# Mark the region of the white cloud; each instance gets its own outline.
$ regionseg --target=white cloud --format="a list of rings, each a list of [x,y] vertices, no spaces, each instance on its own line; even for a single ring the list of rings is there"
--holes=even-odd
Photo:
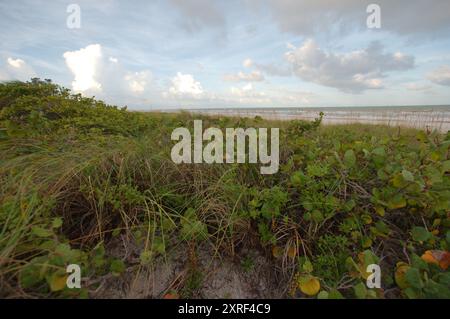
[[[289,65],[283,64],[269,63],[265,64],[255,63],[255,67],[266,74],[273,76],[288,76],[292,75],[292,71]]]
[[[244,86],[241,88],[231,87],[231,89],[230,90],[232,95],[240,97],[248,97],[263,96],[266,94],[262,93],[256,93],[253,91],[253,87],[251,83],[248,83],[248,84]]]
[[[308,92],[288,90],[284,88],[271,86],[267,91],[257,91],[250,82],[242,87],[230,87],[230,96],[223,96],[222,100],[232,104],[238,103],[245,106],[274,106],[274,105],[282,107],[301,106],[310,105],[313,94]]]
[[[433,86],[421,83],[416,83],[412,82],[414,83],[406,83],[405,85],[406,89],[410,90],[411,91],[429,91],[432,87]]]
[[[253,86],[252,83],[249,83],[242,88],[244,92],[248,91],[252,91],[253,90]]]
[[[263,92],[259,92],[253,89],[253,84],[249,83],[240,88],[236,87],[230,87],[230,91],[232,98],[228,97],[224,97],[223,99],[232,103],[237,103],[249,105],[264,104],[271,104],[271,99]]]
[[[142,72],[137,72],[126,74],[125,79],[128,83],[130,90],[135,93],[140,93],[144,92],[146,87],[148,83],[151,79],[151,73],[148,71],[140,71]]]
[[[234,82],[243,81],[264,81],[264,74],[275,76],[288,76],[293,74],[289,67],[286,63],[282,64],[278,63],[258,63],[247,57],[242,63],[243,68],[253,68],[257,70],[247,74],[240,72],[237,74],[228,74],[223,77],[227,81],[236,81]],[[287,47],[290,49],[295,49],[295,46],[287,42]]]
[[[428,74],[427,78],[432,82],[437,84],[446,86],[450,86],[450,66],[444,65],[442,65]]]
[[[173,96],[178,96],[182,97],[185,96],[190,97],[197,98],[201,97],[204,93],[203,87],[200,82],[196,81],[191,74],[183,74],[178,72],[176,76],[172,78],[171,82],[171,86],[169,89],[168,93]]]
[[[303,43],[302,47],[293,47],[285,55],[286,59],[291,66],[294,74],[306,81],[312,82],[329,87],[333,87],[345,92],[354,93],[358,93],[368,89],[379,89],[383,87],[382,82],[382,78],[386,77],[386,73],[393,71],[400,71],[410,69],[414,67],[414,57],[399,53],[391,54],[383,52],[383,48],[379,43],[375,42],[365,49],[346,53],[342,53],[336,54],[323,51],[313,40],[309,39]]]
[[[7,58],[7,63],[11,66],[15,68],[20,68],[24,66],[25,62],[21,59],[14,59],[10,57]]]
[[[274,96],[273,99],[277,104],[285,106],[299,106],[310,105],[312,100],[314,96],[312,93],[308,92],[294,91],[284,89],[280,89],[276,90],[271,94]]]
[[[249,68],[253,66],[253,62],[252,59],[248,58],[244,60],[242,64],[244,66],[242,67]]]
[[[377,75],[372,73],[366,74],[361,74],[360,73],[353,75],[352,79],[354,83],[357,87],[361,87],[369,89],[379,89],[383,88],[382,80],[381,79],[376,77]]]
[[[74,76],[72,83],[72,88],[74,92],[79,92],[87,96],[93,95],[109,103],[129,104],[143,104],[145,99],[148,99],[156,94],[154,88],[150,85],[152,81],[152,72],[148,70],[129,71],[116,57],[110,55],[104,50],[100,44],[92,44],[80,49],[64,53],[65,62],[71,72]]]
[[[6,60],[6,63],[4,67],[0,69],[0,81],[9,81],[14,80],[27,81],[36,76],[34,69],[23,60],[19,58],[8,57]]]
[[[236,74],[228,74],[224,76],[224,81],[237,82],[243,81],[250,82],[257,82],[264,81],[264,77],[262,73],[260,71],[256,70],[249,73],[245,73],[241,71]]]
[[[74,75],[74,80],[72,83],[73,90],[77,92],[83,92],[89,90],[101,90],[102,86],[97,79],[98,74],[97,73],[102,57],[102,49],[100,44],[92,44],[76,51],[68,51],[63,54],[67,66]]]

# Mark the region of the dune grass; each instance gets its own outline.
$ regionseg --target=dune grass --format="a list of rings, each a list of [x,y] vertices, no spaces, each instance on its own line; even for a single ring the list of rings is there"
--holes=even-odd
[[[130,266],[146,267],[176,246],[186,245],[193,269],[198,248],[205,243],[213,247],[215,257],[234,258],[242,247],[251,247],[264,253],[277,271],[286,279],[286,297],[355,298],[450,298],[449,248],[450,240],[450,162],[449,158],[450,134],[366,125],[320,126],[320,117],[314,122],[289,121],[198,116],[186,113],[170,114],[132,112],[77,95],[52,83],[35,79],[28,83],[16,82],[0,84],[0,293],[2,297],[88,297],[97,284],[95,279],[108,274],[119,276]],[[192,128],[194,119],[203,119],[203,127],[280,127],[280,171],[273,175],[261,175],[256,164],[174,164],[170,158],[172,130],[179,126]],[[106,247],[118,235],[140,244],[140,251],[133,263],[113,256]],[[84,284],[81,289],[69,289],[65,286],[66,266],[73,263],[81,265]],[[382,288],[366,289],[366,267],[374,262],[382,268]],[[193,297],[182,286],[172,294]]]

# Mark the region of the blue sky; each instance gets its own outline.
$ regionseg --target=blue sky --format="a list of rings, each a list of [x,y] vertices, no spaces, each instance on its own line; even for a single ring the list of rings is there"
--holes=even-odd
[[[35,76],[50,79],[87,96],[95,96],[113,104],[126,105],[133,109],[149,109],[195,107],[273,107],[346,106],[450,104],[450,0],[343,0],[339,1],[319,0],[232,0],[228,1],[186,0],[124,1],[114,0],[90,1],[12,1],[0,0],[0,81],[25,80]],[[371,29],[367,28],[367,6],[371,3],[379,4],[381,28]],[[80,14],[80,28],[69,28],[67,22],[77,11],[66,12],[70,4],[76,4]]]

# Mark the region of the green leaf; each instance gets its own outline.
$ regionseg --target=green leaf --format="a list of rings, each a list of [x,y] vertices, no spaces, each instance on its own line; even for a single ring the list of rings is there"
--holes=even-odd
[[[419,289],[423,288],[423,283],[420,274],[419,270],[416,268],[411,267],[411,268],[408,269],[405,274],[405,278],[407,282],[410,286],[414,288]]]
[[[92,251],[92,262],[94,266],[94,267],[99,268],[104,266],[106,262],[105,255],[105,250],[104,246],[102,242],[96,245],[96,246]]]
[[[293,186],[301,186],[303,183],[304,178],[303,174],[299,171],[297,172],[295,172],[290,178],[290,180]]]
[[[123,261],[118,259],[114,259],[111,263],[110,268],[111,271],[114,276],[118,276],[125,271],[126,267]]]
[[[420,270],[423,270],[428,271],[429,269],[429,267],[427,263],[421,258],[417,255],[416,254],[412,254],[411,259],[411,263],[412,267],[416,268]]]
[[[317,222],[315,223],[321,223],[319,222],[323,221],[324,217],[322,213],[318,210],[314,210],[311,215],[313,221]]]
[[[361,241],[362,243],[362,247],[365,248],[369,248],[371,247],[373,242],[371,238],[366,236],[364,237],[363,237]]]
[[[113,230],[112,233],[112,237],[116,237],[120,234],[121,230],[120,228],[117,228]]]
[[[31,230],[32,233],[37,236],[42,238],[49,237],[53,235],[53,232],[44,228],[43,228],[39,226],[33,226]]]
[[[160,237],[156,237],[153,242],[152,245],[152,249],[156,251],[156,252],[160,254],[164,254],[165,250],[165,244],[163,240],[164,239]]]
[[[376,155],[377,156],[385,156],[386,154],[384,147],[377,147],[379,148],[375,148],[372,152],[372,154]]]
[[[350,200],[349,201],[345,203],[344,207],[345,211],[349,212],[353,210],[355,208],[356,204],[355,200],[352,199]]]
[[[363,214],[361,217],[361,221],[365,224],[367,225],[371,224],[373,220],[370,214]]]
[[[386,157],[386,152],[384,148],[385,147],[377,147],[379,148],[375,148],[372,152],[373,155],[372,158],[374,162],[378,167],[382,165],[385,161]]]
[[[343,295],[336,289],[331,289],[328,294],[328,299],[344,299]]]
[[[427,134],[423,131],[421,131],[417,133],[416,136],[417,140],[422,141],[420,142],[425,142],[427,139]]]
[[[348,150],[345,152],[344,159],[345,166],[349,168],[354,166],[356,163],[356,158],[355,154],[353,150]]]
[[[441,172],[435,167],[433,166],[429,166],[425,168],[425,173],[429,180],[433,185],[435,184],[442,183],[442,181],[443,181]]]
[[[69,244],[61,243],[60,245],[59,243],[55,249],[55,253],[60,256],[64,258],[64,260],[69,261],[76,261],[80,256],[80,251],[76,249],[71,249],[70,245]]]
[[[402,292],[404,292],[406,296],[410,299],[418,299],[419,297],[415,290],[411,288],[407,288]]]
[[[402,172],[402,175],[404,180],[409,182],[413,182],[414,181],[414,177],[412,173],[407,170],[404,169]]]
[[[450,297],[450,289],[448,284],[446,285],[441,284],[436,282],[432,280],[429,280],[424,288],[424,292],[425,292],[427,298],[440,299],[449,299]]]
[[[313,271],[313,266],[311,262],[310,263],[309,259],[306,259],[302,266],[302,270],[307,273],[312,273]]]
[[[141,252],[140,257],[140,263],[143,265],[148,265],[150,262],[152,258],[152,252],[148,250],[144,250],[146,251]]]
[[[317,296],[317,299],[329,299],[329,293],[326,291],[320,291]]]
[[[379,258],[370,250],[366,250],[363,252],[364,268],[365,269],[366,269],[368,265],[372,264],[376,264],[379,262]]]
[[[63,223],[63,219],[61,217],[57,217],[53,219],[52,224],[52,228],[59,228],[61,227]]]
[[[308,164],[307,168],[306,169],[309,176],[314,177],[322,177],[326,175],[328,173],[329,167],[325,165],[315,164]]]
[[[450,160],[449,160],[442,162],[441,171],[443,173],[450,172]]]
[[[360,282],[360,283],[353,287],[354,288],[355,296],[359,299],[365,299],[367,295],[367,291],[366,287],[364,283]]]
[[[388,207],[391,209],[397,209],[405,207],[407,204],[406,199],[400,194],[398,194],[389,200]]]
[[[182,228],[181,229],[181,233],[182,239],[186,240],[190,240],[199,239],[199,240],[206,239],[208,234],[207,230],[207,226],[197,218],[194,208],[189,208],[186,212],[183,219],[181,221]]]
[[[397,188],[403,188],[405,186],[405,182],[404,177],[400,174],[396,174],[392,179],[392,185]]]
[[[377,230],[381,233],[387,235],[390,233],[390,230],[388,226],[382,220],[378,220],[375,225]]]
[[[23,267],[20,271],[19,275],[19,279],[20,285],[24,288],[30,288],[40,283],[43,279],[41,273],[42,273],[41,268],[43,267],[36,264],[32,261],[32,262]]]
[[[431,238],[432,234],[427,230],[423,227],[416,226],[412,228],[412,236],[413,240],[421,242],[424,242]]]

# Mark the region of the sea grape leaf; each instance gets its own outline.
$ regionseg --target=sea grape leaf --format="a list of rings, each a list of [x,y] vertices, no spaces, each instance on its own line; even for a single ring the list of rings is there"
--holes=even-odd
[[[414,181],[414,177],[413,174],[409,171],[404,169],[402,172],[402,175],[404,180],[409,182],[413,182]]]
[[[424,242],[431,238],[432,234],[427,230],[423,227],[416,226],[412,228],[412,238],[416,241]]]
[[[344,162],[346,166],[346,167],[350,168],[354,166],[355,166],[356,162],[356,158],[355,154],[353,150],[347,150],[345,153],[344,158]]]

